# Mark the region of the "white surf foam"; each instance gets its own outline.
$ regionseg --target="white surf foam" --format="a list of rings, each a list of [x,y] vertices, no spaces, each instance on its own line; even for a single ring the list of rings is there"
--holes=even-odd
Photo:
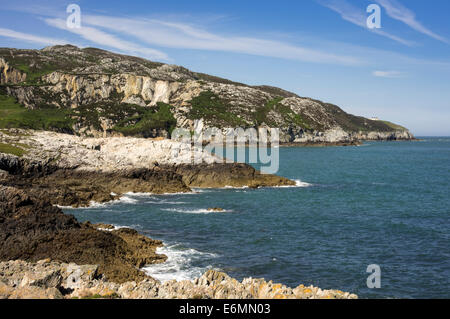
[[[312,186],[312,184],[305,182],[300,181],[302,180],[295,180],[296,184],[296,187],[308,187]]]
[[[147,197],[155,195],[152,193],[142,193],[128,192],[123,195],[129,196],[142,197]]]
[[[247,189],[250,187],[246,186],[238,187],[230,186],[226,186],[220,189]]]
[[[295,185],[276,186],[273,187],[276,188],[301,188],[310,187],[314,185],[300,180],[293,180],[295,181]]]
[[[104,228],[99,227],[101,228],[97,228],[98,230],[105,231],[112,231],[125,228],[131,228],[127,226],[115,225],[111,225],[115,228],[112,229]]]
[[[134,204],[138,202],[138,200],[129,196],[125,195],[126,196],[122,196],[119,200],[119,202],[129,204]]]
[[[213,267],[209,266],[205,267],[197,267],[192,265],[195,261],[203,259],[209,259],[217,257],[217,255],[198,251],[194,249],[187,249],[178,243],[173,245],[166,245],[157,249],[157,253],[166,255],[168,258],[166,262],[159,264],[150,265],[142,268],[148,275],[163,282],[174,280],[180,281],[185,280],[192,280],[200,276],[209,269]]]
[[[187,204],[187,202],[177,201],[170,201],[163,200],[159,201],[146,201],[145,203],[149,204],[162,205],[176,205]]]
[[[90,202],[89,207],[85,207],[84,209],[89,208],[104,208],[109,206],[112,205],[120,203],[131,204],[135,204],[139,201],[138,200],[126,195],[124,195],[119,199],[103,203],[101,203],[93,201]]]
[[[210,210],[206,209],[187,209],[171,208],[167,208],[165,209],[161,209],[164,211],[181,213],[190,214],[216,214],[227,213],[234,212],[231,210],[215,211]]]
[[[75,209],[77,209],[71,206],[68,206],[56,205],[57,207],[64,210]]]

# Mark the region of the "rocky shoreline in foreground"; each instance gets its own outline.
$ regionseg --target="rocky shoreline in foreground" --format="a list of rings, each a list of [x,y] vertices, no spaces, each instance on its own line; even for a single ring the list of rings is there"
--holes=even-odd
[[[0,131],[0,240],[0,298],[224,298],[357,298],[352,294],[339,291],[300,286],[294,289],[260,279],[245,279],[241,283],[220,272],[210,271],[194,281],[160,283],[139,270],[146,265],[163,262],[168,258],[155,252],[163,243],[141,235],[133,229],[104,229],[110,226],[78,222],[73,216],[64,214],[56,205],[77,207],[88,206],[94,201],[105,202],[117,199],[127,192],[139,192],[159,194],[191,191],[191,187],[236,187],[293,186],[296,182],[274,175],[264,175],[248,165],[236,163],[226,164],[216,162],[216,156],[202,154],[205,163],[196,165],[184,164],[188,154],[179,151],[179,143],[173,141],[126,138],[86,138],[51,132],[23,130]]]
[[[200,277],[192,281],[186,280],[178,282],[174,280],[163,283],[148,276],[140,269],[146,265],[165,262],[168,257],[156,253],[156,249],[162,246],[162,242],[145,237],[128,228],[115,229],[111,225],[80,223],[72,216],[64,214],[60,209],[44,200],[28,196],[24,191],[11,187],[0,186],[0,240],[3,244],[0,248],[0,298],[23,299],[123,298],[142,299],[167,298],[204,299],[356,299],[356,295],[338,290],[323,290],[317,287],[300,285],[294,289],[262,279],[247,278],[240,282],[221,272],[210,270]]]
[[[357,299],[356,295],[337,290],[323,290],[317,287],[300,285],[294,289],[262,279],[245,278],[240,282],[224,273],[212,270],[208,271],[200,277],[192,281],[186,280],[178,282],[174,280],[162,283],[151,278],[147,278],[139,282],[132,281],[120,284],[106,281],[97,274],[98,267],[94,265],[82,265],[59,263],[46,259],[33,263],[29,263],[19,260],[7,262],[0,262],[0,298],[57,299],[92,299],[96,298],[111,299],[119,298],[126,299],[265,299]]]

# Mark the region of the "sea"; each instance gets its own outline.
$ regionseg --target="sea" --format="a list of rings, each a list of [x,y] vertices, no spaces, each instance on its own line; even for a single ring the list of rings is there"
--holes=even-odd
[[[127,194],[119,201],[78,209],[63,209],[66,213],[74,215],[78,220],[112,224],[118,227],[131,227],[152,238],[162,240],[164,244],[157,252],[168,256],[168,261],[162,264],[146,266],[143,270],[161,281],[194,279],[209,269],[220,270],[239,280],[248,277],[271,280],[294,288],[300,284],[317,286],[323,289],[337,289],[357,294],[361,298],[450,298],[450,137],[422,137],[419,141],[405,142],[366,142],[360,146],[338,147],[279,147],[280,168],[277,174],[296,181],[296,186],[254,189],[244,188],[194,189],[192,193],[163,195],[141,194]],[[221,207],[224,212],[210,212],[210,207]],[[379,288],[373,287],[374,279],[379,283]]]

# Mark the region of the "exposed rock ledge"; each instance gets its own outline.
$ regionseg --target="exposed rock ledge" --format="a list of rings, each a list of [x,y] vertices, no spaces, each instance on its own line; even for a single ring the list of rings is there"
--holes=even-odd
[[[314,286],[307,287],[301,285],[293,289],[280,284],[275,284],[271,281],[267,282],[263,279],[247,278],[240,282],[230,277],[224,273],[211,270],[193,281],[172,281],[161,283],[150,278],[139,282],[128,282],[121,284],[106,281],[97,275],[98,266],[92,265],[82,265],[59,263],[46,259],[33,264],[18,260],[0,263],[0,298],[21,299],[19,298],[34,299],[89,298],[159,299],[171,299],[175,298],[188,299],[356,299],[357,295],[337,290],[323,290]]]
[[[42,131],[8,130],[0,133],[0,142],[22,150],[23,156],[0,153],[0,169],[7,173],[0,174],[0,185],[14,186],[23,189],[37,197],[46,199],[56,205],[77,207],[90,205],[91,202],[105,202],[113,200],[128,192],[149,193],[159,194],[191,191],[190,187],[204,187],[247,186],[252,187],[290,185],[296,185],[293,181],[282,177],[261,174],[249,165],[236,163],[219,163],[219,158],[196,149],[191,152],[186,150],[181,143],[170,140],[157,140],[121,137],[99,138],[84,138],[71,135]],[[196,165],[183,164],[190,161],[191,156],[199,156],[200,153],[205,163]]]

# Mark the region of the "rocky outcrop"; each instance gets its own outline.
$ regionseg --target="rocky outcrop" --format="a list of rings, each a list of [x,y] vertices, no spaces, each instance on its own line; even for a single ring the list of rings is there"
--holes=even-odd
[[[183,180],[189,187],[208,188],[233,187],[242,187],[247,186],[251,188],[279,186],[294,186],[295,182],[285,178],[274,175],[266,174],[262,174],[249,165],[236,163],[217,165],[213,164],[187,165],[179,165],[173,167],[174,171],[182,176]]]
[[[114,173],[91,172],[71,170],[57,170],[53,173],[46,175],[31,175],[27,172],[26,175],[10,175],[0,178],[0,184],[18,187],[25,190],[37,197],[45,198],[51,203],[55,205],[78,207],[85,207],[89,206],[93,203],[104,203],[119,199],[122,195],[130,192],[139,193],[151,193],[156,194],[190,192],[192,190],[184,184],[181,176],[172,171],[155,167],[151,169],[141,169],[122,171]]]
[[[20,71],[10,66],[5,59],[1,58],[0,59],[0,84],[17,84],[25,81],[26,79],[26,73]]]
[[[387,141],[410,140],[415,140],[414,136],[407,130],[401,131],[401,130],[385,132],[374,131],[349,133],[338,127],[330,129],[323,132],[317,131],[310,132],[304,131],[300,131],[296,133],[282,132],[280,138],[280,144],[298,144],[307,146],[308,145],[357,145],[362,141]]]
[[[138,234],[135,230],[127,229],[121,229],[110,231],[101,231],[87,223],[81,224],[73,216],[64,214],[61,210],[42,198],[31,196],[25,192],[16,188],[0,186],[0,240],[2,244],[0,248],[0,260],[4,261],[21,259],[32,262],[47,258],[67,263],[72,262],[83,264],[98,264],[98,269],[92,276],[101,275],[108,279],[116,282],[137,281],[145,279],[146,275],[137,269],[146,265],[165,261],[166,257],[156,253],[156,248],[162,246],[162,242],[153,240]]]
[[[0,153],[0,169],[6,173],[0,175],[0,185],[17,187],[26,191],[36,197],[45,199],[55,205],[79,207],[88,206],[93,202],[103,203],[117,199],[127,192],[160,194],[167,193],[190,192],[192,187],[223,187],[227,186],[244,187],[255,187],[290,185],[296,184],[285,178],[267,174],[262,174],[249,165],[236,163],[223,163],[222,159],[195,147],[187,148],[185,144],[170,140],[119,137],[101,138],[84,138],[72,135],[41,131],[10,130],[6,132],[0,132],[0,143],[23,148],[25,153],[20,157],[12,154]],[[202,158],[202,164],[190,164],[193,158]]]
[[[180,282],[172,281],[162,283],[149,278],[139,282],[132,281],[120,284],[107,281],[97,276],[98,267],[94,265],[84,265],[80,266],[73,263],[58,263],[47,259],[32,263],[28,263],[20,260],[0,263],[0,298],[21,299],[101,298],[108,299],[114,298],[135,299],[171,299],[175,298],[190,299],[356,299],[357,295],[337,290],[323,290],[317,287],[300,285],[294,289],[262,279],[247,278],[240,282],[221,272],[210,270],[200,277],[192,281],[185,280]]]
[[[405,131],[397,130],[399,131],[391,132],[360,132],[356,134],[355,133],[355,138],[359,140],[386,141],[410,140],[414,140],[416,138],[408,131],[403,130]]]
[[[285,143],[347,143],[367,139],[388,140],[413,138],[406,128],[380,121],[376,121],[348,114],[337,106],[297,95],[277,88],[266,86],[251,86],[200,73],[196,73],[179,66],[162,64],[91,48],[82,49],[68,45],[35,50],[0,49],[2,83],[18,84],[28,79],[28,85],[8,85],[6,92],[27,108],[54,107],[73,110],[73,132],[84,135],[103,136],[114,136],[122,134],[118,127],[124,123],[134,125],[145,120],[145,110],[154,108],[160,102],[172,105],[171,112],[176,121],[176,126],[192,130],[196,120],[203,120],[206,127],[233,128],[237,127],[252,128],[267,127],[280,128],[280,142]],[[151,127],[142,125],[144,132],[134,132],[135,136],[155,136]],[[125,112],[121,109],[131,105],[142,107],[141,113]],[[13,67],[25,62],[29,64],[27,73],[18,71]],[[171,130],[159,129],[155,133],[160,136],[168,136]]]

